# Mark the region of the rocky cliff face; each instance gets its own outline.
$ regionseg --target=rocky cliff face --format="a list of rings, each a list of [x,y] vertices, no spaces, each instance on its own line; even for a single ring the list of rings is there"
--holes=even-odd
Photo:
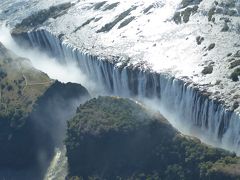
[[[2,174],[4,170],[8,171],[9,169],[21,171],[31,169],[37,169],[39,180],[43,174],[42,174],[46,169],[50,159],[54,152],[54,148],[62,146],[66,124],[66,119],[70,118],[74,113],[78,103],[86,100],[89,96],[89,95],[86,89],[80,85],[72,83],[64,84],[60,82],[52,80],[45,74],[33,68],[29,60],[18,57],[8,50],[1,44],[0,45],[0,116],[0,143],[2,144],[0,148],[0,174]],[[7,178],[15,178],[11,176]]]
[[[235,155],[219,149],[215,149],[202,144],[199,140],[184,136],[174,129],[162,115],[148,110],[144,107],[128,99],[124,99],[116,97],[98,97],[100,98],[90,100],[78,108],[75,117],[68,122],[67,136],[66,140],[67,154],[69,165],[69,179],[139,179],[195,179],[235,179],[240,177],[239,171],[233,172],[226,167],[239,168],[238,159]]]

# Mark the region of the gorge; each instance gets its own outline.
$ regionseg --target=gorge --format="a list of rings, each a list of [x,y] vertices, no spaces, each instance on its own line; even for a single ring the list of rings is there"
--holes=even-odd
[[[79,84],[73,83],[62,83],[58,81],[50,79],[46,74],[32,67],[31,63],[28,59],[20,57],[16,55],[6,48],[0,42],[0,80],[1,84],[0,97],[0,126],[1,134],[0,143],[2,144],[0,148],[0,177],[3,179],[34,179],[43,179],[45,173],[55,152],[55,148],[61,148],[64,146],[63,142],[66,124],[66,120],[73,116],[79,103],[86,101],[89,97],[89,93],[84,87]]]
[[[161,108],[166,112],[165,116],[169,119],[175,119],[177,124],[185,124],[190,125],[188,128],[196,127],[203,131],[194,135],[201,137],[201,133],[204,132],[204,136],[202,138],[208,139],[210,143],[216,143],[218,146],[238,153],[240,136],[239,135],[239,126],[240,128],[239,114],[227,108],[220,102],[214,99],[209,98],[208,92],[201,92],[197,85],[195,85],[190,82],[175,78],[168,74],[164,73],[156,73],[150,69],[146,69],[139,67],[129,67],[122,65],[118,65],[115,61],[114,57],[111,59],[107,59],[90,54],[63,42],[55,36],[49,32],[44,30],[37,30],[17,35],[13,34],[14,38],[27,41],[31,47],[39,47],[40,49],[45,50],[51,55],[59,59],[64,64],[72,63],[70,61],[76,62],[82,73],[86,74],[88,78],[97,84],[97,87],[101,87],[109,94],[127,97],[134,97],[152,99],[158,103]],[[174,114],[173,118],[169,115]]]
[[[55,76],[58,80],[66,82],[71,81],[82,84],[93,96],[104,95],[113,95],[122,97],[133,98],[159,111],[170,121],[172,125],[183,133],[200,138],[203,142],[240,154],[240,110],[239,105],[240,101],[239,88],[240,87],[238,70],[240,63],[239,27],[240,1],[232,0],[228,2],[221,0],[219,2],[203,0],[178,1],[152,0],[148,2],[134,0],[130,2],[105,1],[93,0],[70,2],[60,1],[44,3],[40,0],[36,1],[24,2],[30,7],[24,14],[17,10],[12,14],[12,6],[21,8],[25,7],[10,0],[4,3],[0,2],[5,11],[0,11],[0,23],[7,24],[9,31],[4,27],[8,34],[6,39],[0,35],[0,41],[11,50],[11,45],[7,41],[13,41],[25,49],[34,50],[30,59],[34,66],[34,52],[41,56],[47,57],[46,64],[54,60],[53,66],[60,72],[69,69],[65,75]],[[48,74],[52,74],[51,69],[36,63],[35,67]]]

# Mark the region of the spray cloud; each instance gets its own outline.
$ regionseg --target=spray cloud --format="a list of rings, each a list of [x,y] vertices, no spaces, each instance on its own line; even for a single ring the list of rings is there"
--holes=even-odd
[[[69,82],[82,84],[85,87],[93,94],[97,94],[99,93],[94,90],[96,89],[94,83],[87,78],[80,70],[78,67],[77,63],[71,62],[73,61],[68,61],[67,64],[61,64],[56,58],[50,57],[46,53],[42,52],[36,48],[32,48],[30,49],[26,47],[22,46],[21,47],[15,42],[10,33],[10,29],[5,25],[0,25],[0,42],[2,42],[4,46],[12,51],[16,54],[21,57],[24,57],[30,60],[32,64],[36,69],[40,70],[48,75],[51,79],[56,79],[64,83],[65,83]]]

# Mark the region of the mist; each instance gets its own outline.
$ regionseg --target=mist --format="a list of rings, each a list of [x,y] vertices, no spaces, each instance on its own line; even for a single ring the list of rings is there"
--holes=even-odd
[[[20,47],[13,39],[10,33],[10,29],[6,25],[2,25],[0,29],[0,40],[6,47],[14,52],[19,56],[28,58],[36,69],[38,69],[48,74],[50,78],[58,80],[65,83],[68,82],[78,83],[86,87],[92,96],[105,95],[109,95],[104,90],[104,89],[99,87],[99,83],[96,83],[88,78],[85,74],[82,73],[80,69],[78,64],[73,61],[67,61],[66,60],[67,64],[61,64],[56,58],[50,57],[47,53],[43,52],[36,48],[27,49],[26,47]],[[183,133],[183,134],[192,135],[199,138],[203,141],[215,146],[222,146],[216,141],[211,140],[214,139],[209,137],[211,135],[206,135],[206,132],[185,121],[175,113],[170,110],[165,108],[158,99],[149,99],[140,97],[141,101],[145,103],[149,107],[157,111],[159,111],[169,120],[171,124]]]
[[[38,179],[64,179],[67,174],[67,168],[65,156],[65,148],[63,142],[65,138],[66,130],[66,121],[73,117],[78,106],[90,98],[88,93],[83,93],[81,97],[81,91],[78,92],[73,88],[74,92],[70,89],[79,85],[70,84],[62,85],[58,83],[54,87],[50,87],[41,99],[44,99],[44,103],[37,102],[41,104],[36,112],[34,112],[31,116],[33,127],[33,131],[36,132],[36,141],[38,165],[39,168],[35,169],[25,169],[20,171],[10,170],[0,170],[0,179],[3,177],[9,179],[31,179],[35,177]],[[33,67],[47,74],[52,79],[58,80],[63,83],[75,83],[80,84],[87,89],[87,90],[92,96],[99,95],[101,88],[96,88],[93,82],[86,77],[80,70],[77,63],[70,61],[66,64],[61,64],[56,58],[50,57],[47,53],[43,52],[36,48],[29,48],[22,43],[21,45],[17,44],[11,36],[9,27],[0,24],[0,42],[8,49],[18,56],[29,59]],[[65,97],[64,91],[68,86],[69,96]],[[53,148],[54,148],[56,153],[52,154]]]
[[[62,64],[55,58],[49,56],[45,53],[37,49],[27,49],[27,47],[19,47],[13,39],[12,39],[9,28],[3,25],[0,29],[0,40],[7,48],[11,50],[19,56],[29,58],[35,68],[40,70],[48,74],[50,78],[58,80],[62,82],[70,82],[77,83],[81,84],[88,89],[93,96],[107,94],[97,86],[81,72],[78,64],[73,61],[67,61],[67,64]],[[141,101],[148,107],[154,110],[159,111],[167,118],[174,127],[184,134],[194,136],[199,138],[206,143],[210,144],[214,146],[220,147],[222,146],[217,140],[215,143],[214,138],[209,137],[212,136],[205,131],[195,127],[194,122],[190,123],[186,121],[175,112],[170,109],[166,109],[159,99],[150,99],[139,97],[140,101]],[[65,123],[65,118],[61,119],[63,117],[70,117],[70,114],[65,114],[63,110],[66,110],[64,106],[55,110],[56,117],[60,118],[60,123]],[[65,131],[63,130],[57,130],[53,132],[55,138],[61,137],[62,140]],[[56,100],[55,104],[62,104],[60,100]],[[77,106],[74,101],[71,105]],[[50,131],[49,127],[45,127]],[[51,109],[52,105],[48,108]],[[63,126],[58,127],[61,129]]]
[[[175,129],[185,136],[189,136],[190,138],[195,137],[199,139],[205,144],[215,147],[231,150],[223,143],[214,137],[214,134],[209,133],[209,131],[207,131],[198,127],[194,122],[190,122],[185,119],[182,116],[170,109],[165,107],[164,105],[159,99],[155,98],[150,99],[142,97],[139,97],[139,101],[141,101],[145,106],[149,108],[155,112],[160,112],[169,122]],[[239,156],[239,152],[234,152],[237,153]]]
[[[78,67],[78,64],[73,62],[74,61],[69,61],[68,60],[66,64],[61,64],[56,58],[50,57],[47,53],[43,52],[36,48],[30,48],[28,47],[23,45],[24,43],[20,46],[15,42],[10,33],[10,28],[9,28],[5,25],[0,25],[0,42],[7,48],[13,52],[18,56],[26,58],[30,60],[34,68],[35,68],[47,74],[51,79],[55,79],[61,82],[65,83],[69,82],[76,83],[80,84],[87,88],[91,95],[96,96],[100,94],[98,93],[104,93],[104,92],[103,88],[96,88],[96,85],[88,78],[82,73]]]
[[[104,88],[99,88],[99,84],[91,80],[83,74],[78,66],[78,64],[73,61],[67,61],[68,64],[61,64],[56,58],[50,57],[44,52],[37,49],[27,49],[19,47],[13,39],[10,34],[10,30],[6,26],[2,26],[0,30],[1,35],[0,40],[6,47],[12,50],[17,54],[24,57],[30,59],[34,67],[48,74],[50,78],[56,79],[62,82],[70,82],[79,83],[86,87],[92,96],[105,95],[109,95],[102,89]],[[156,111],[158,111],[166,117],[170,123],[182,133],[187,135],[194,136],[200,139],[204,142],[214,146],[221,147],[223,146],[217,141],[214,141],[205,131],[200,129],[193,124],[189,124],[189,122],[184,121],[183,117],[179,117],[175,112],[171,112],[171,110],[165,108],[159,99],[150,99],[142,97],[137,98],[150,108]]]

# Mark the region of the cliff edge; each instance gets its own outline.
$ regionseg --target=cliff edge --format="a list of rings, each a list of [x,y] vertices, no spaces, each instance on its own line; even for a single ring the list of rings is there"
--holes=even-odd
[[[184,136],[171,126],[165,118],[161,114],[150,111],[141,105],[131,100],[115,97],[101,97],[89,100],[78,108],[75,117],[68,121],[68,125],[66,143],[69,166],[69,179],[151,179],[235,179],[240,177],[240,173],[237,169],[239,166],[239,158],[235,155],[223,150],[210,147],[203,144],[197,139]]]
[[[7,49],[0,43],[0,145],[0,175],[4,169],[19,170],[33,168],[37,168],[39,173],[45,169],[54,152],[54,148],[62,146],[66,124],[66,119],[70,118],[74,113],[78,104],[85,101],[89,96],[88,92],[85,88],[78,84],[70,83],[65,84],[51,79],[44,73],[33,68],[29,60],[17,56]]]

